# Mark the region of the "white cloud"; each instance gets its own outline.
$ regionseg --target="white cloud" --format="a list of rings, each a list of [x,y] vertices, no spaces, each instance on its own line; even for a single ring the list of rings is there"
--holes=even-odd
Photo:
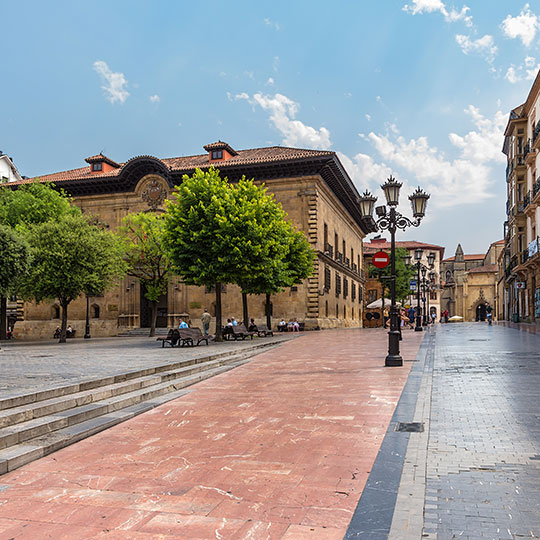
[[[269,18],[265,18],[264,21],[264,23],[268,26],[269,26],[278,31],[281,29],[280,25],[278,22],[274,21]]]
[[[266,84],[272,86],[270,85],[274,85],[275,82],[273,78],[271,77],[269,77],[266,83]]]
[[[505,159],[501,152],[501,143],[506,122],[506,116],[499,110],[492,119],[484,117],[476,107],[470,106],[465,111],[471,118],[475,128],[462,136],[454,133],[449,134],[450,142],[461,152],[457,158],[451,160],[439,149],[430,145],[426,136],[408,140],[398,133],[389,130],[384,134],[369,133],[368,138],[385,163],[403,171],[406,179],[409,175],[412,184],[418,182],[432,195],[432,203],[437,207],[448,207],[479,202],[492,197],[491,187],[496,181],[491,179],[492,165],[504,163]]]
[[[468,15],[470,8],[464,5],[459,11],[452,7],[449,12],[442,0],[414,0],[411,5],[406,4],[402,9],[406,12],[410,13],[413,15],[427,13],[441,12],[447,22],[456,22],[461,20],[469,27],[473,25],[472,16]]]
[[[513,64],[509,67],[505,75],[505,77],[510,83],[514,84],[521,81],[526,80],[534,80],[537,74],[540,69],[540,63],[537,63],[535,58],[531,56],[527,56],[521,65],[517,66]]]
[[[235,96],[236,99],[241,99],[246,100],[253,105],[258,105],[264,110],[270,112],[270,121],[283,137],[282,143],[287,146],[323,149],[328,149],[332,144],[330,140],[330,132],[324,127],[317,129],[307,125],[295,118],[300,106],[296,102],[281,94],[277,93],[272,96],[256,93],[251,97],[244,92]]]
[[[107,99],[112,103],[119,102],[124,103],[130,94],[125,88],[127,81],[123,73],[119,72],[112,72],[106,62],[102,61],[96,61],[93,65],[94,69],[106,84],[101,87],[107,93]]]
[[[274,72],[278,72],[279,68],[280,60],[279,56],[274,56],[273,61],[273,68]]]
[[[468,36],[458,34],[456,37],[456,41],[461,48],[464,54],[476,53],[484,57],[489,63],[493,62],[498,50],[494,43],[493,36],[487,34],[482,37],[472,41]]]
[[[391,168],[383,163],[376,163],[372,157],[366,154],[360,153],[351,158],[341,152],[336,152],[341,162],[350,176],[353,180],[360,193],[366,189],[370,190],[374,190],[375,186],[382,183],[392,172]]]
[[[365,118],[369,121],[371,121],[371,115],[367,114],[365,114]]]
[[[160,101],[160,96],[156,94],[151,96],[150,95],[149,99],[151,103],[159,103]]]
[[[537,31],[540,27],[540,17],[531,12],[529,4],[526,4],[518,16],[514,17],[508,14],[501,24],[501,28],[506,36],[513,39],[519,38],[526,47],[530,46],[534,39]]]

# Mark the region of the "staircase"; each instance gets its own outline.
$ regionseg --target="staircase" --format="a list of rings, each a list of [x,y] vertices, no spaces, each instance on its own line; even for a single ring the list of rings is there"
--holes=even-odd
[[[187,393],[189,386],[249,362],[264,345],[260,344],[236,353],[214,355],[196,359],[187,360],[99,379],[0,400],[0,475],[11,471],[27,463],[67,446]],[[277,344],[268,343],[265,348]]]

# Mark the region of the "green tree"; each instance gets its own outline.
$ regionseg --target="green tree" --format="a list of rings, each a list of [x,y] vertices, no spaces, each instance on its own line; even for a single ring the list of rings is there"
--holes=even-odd
[[[128,275],[138,278],[144,287],[146,298],[151,302],[151,326],[149,336],[154,336],[157,317],[157,309],[159,298],[166,293],[172,270],[172,264],[164,252],[163,240],[164,214],[159,214],[148,212],[143,212],[135,214],[130,214],[124,218],[123,225],[119,231],[125,237],[127,250],[126,259],[128,266]]]
[[[235,199],[226,179],[221,179],[217,170],[212,168],[204,172],[198,169],[191,177],[184,175],[182,184],[173,191],[174,200],[168,202],[165,218],[163,240],[168,255],[173,264],[175,272],[180,276],[186,284],[211,287],[215,286],[216,302],[216,340],[222,340],[221,288],[221,284],[233,282],[231,276],[234,258],[231,254],[234,248],[228,230],[228,223],[235,203]]]
[[[283,222],[280,236],[286,247],[286,252],[282,258],[275,260],[273,265],[269,267],[267,272],[252,279],[248,279],[244,284],[244,291],[250,294],[266,294],[266,306],[265,310],[267,327],[271,330],[271,295],[281,292],[286,288],[299,284],[312,274],[315,253],[309,244],[303,232],[295,230],[289,222]]]
[[[30,259],[28,245],[22,236],[18,234],[10,228],[0,225],[0,312],[0,316],[3,323],[0,327],[1,336],[2,340],[6,337],[7,297],[10,293],[14,292],[18,281],[24,274],[27,271]]]
[[[66,333],[68,309],[69,304],[81,294],[106,290],[117,279],[125,275],[127,264],[124,259],[125,251],[124,245],[117,235],[90,224],[83,215],[65,215],[57,219],[30,226],[27,235],[31,248],[32,266],[20,283],[20,289],[24,298],[40,302],[46,299],[58,299],[62,310],[61,343],[66,342]]]
[[[264,187],[255,185],[253,181],[243,178],[235,185],[231,186],[235,202],[230,218],[226,225],[226,231],[230,238],[233,247],[231,253],[231,281],[242,287],[243,319],[246,326],[249,322],[247,296],[260,289],[260,284],[274,280],[279,288],[292,285],[294,281],[287,258],[292,252],[295,240],[299,239],[290,223],[286,222],[286,214],[281,207],[267,191]],[[264,287],[264,293],[277,288]]]
[[[409,282],[414,276],[417,269],[413,266],[407,266],[405,263],[405,258],[408,254],[407,250],[403,248],[396,248],[395,252],[396,256],[396,300],[404,302],[410,294],[410,287]],[[387,278],[391,276],[391,264],[380,270],[370,263],[368,270],[370,277],[380,277]],[[389,279],[381,279],[385,298],[389,298],[391,284]]]
[[[0,186],[0,224],[13,230],[23,233],[27,230],[29,226],[59,218],[65,215],[80,215],[80,210],[76,207],[72,206],[69,198],[63,190],[56,190],[54,184],[49,182],[43,183],[37,181],[19,186],[15,189],[8,184]],[[0,293],[0,339],[4,339],[6,332],[6,323],[7,301],[5,294]],[[7,267],[2,267],[0,273],[7,274]]]
[[[42,183],[38,180],[30,183],[21,185],[16,189],[12,189],[9,184],[0,186],[0,224],[15,228],[26,228],[31,225],[41,223],[67,215],[77,215],[81,213],[79,208],[72,206],[69,196],[61,189],[56,189],[54,184],[47,182]]]

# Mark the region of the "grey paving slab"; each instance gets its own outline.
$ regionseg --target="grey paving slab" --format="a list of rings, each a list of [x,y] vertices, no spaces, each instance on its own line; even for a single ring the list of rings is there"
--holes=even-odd
[[[156,338],[140,337],[81,339],[68,340],[66,344],[60,344],[56,341],[34,342],[2,342],[0,353],[0,399],[67,385],[120,374],[133,370],[145,369],[179,361],[205,357],[211,355],[239,352],[257,345],[275,343],[294,338],[297,334],[285,334],[270,337],[234,342],[211,343],[207,346],[176,348],[167,347],[163,348]]]
[[[424,437],[409,441],[393,518],[391,539],[410,540],[421,538],[444,540],[458,538],[498,540],[524,538],[540,538],[540,383],[540,335],[523,332],[507,327],[472,324],[439,325],[433,336],[432,366],[424,371],[424,379],[430,383],[420,388],[415,416],[423,413],[427,429]],[[423,517],[420,524],[411,518],[419,515]],[[411,475],[413,467],[422,474]],[[420,405],[429,402],[422,413]],[[407,495],[416,494],[414,499]]]

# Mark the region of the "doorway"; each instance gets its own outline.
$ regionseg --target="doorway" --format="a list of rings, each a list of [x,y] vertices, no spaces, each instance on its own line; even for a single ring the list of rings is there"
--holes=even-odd
[[[485,321],[486,319],[486,305],[484,304],[479,304],[476,309],[476,321]]]
[[[151,302],[145,297],[146,287],[141,283],[140,306],[140,328],[150,328],[151,324]],[[165,292],[159,299],[157,307],[157,313],[156,328],[166,328],[168,324],[168,296]]]

